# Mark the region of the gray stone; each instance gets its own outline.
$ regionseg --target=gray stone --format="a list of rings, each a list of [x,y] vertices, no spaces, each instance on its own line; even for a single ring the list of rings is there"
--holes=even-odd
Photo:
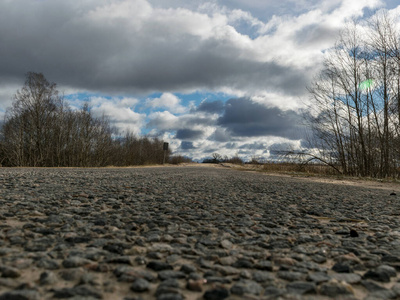
[[[157,300],[184,300],[183,296],[181,294],[177,293],[165,293],[167,294],[162,294],[158,296],[157,295]]]
[[[71,269],[66,269],[62,270],[58,273],[61,278],[67,281],[80,281],[82,277],[85,273],[81,268],[75,268]]]
[[[376,270],[381,273],[385,273],[390,277],[395,277],[397,276],[397,272],[395,268],[391,266],[385,265],[381,265],[377,267]]]
[[[390,282],[390,277],[387,271],[383,269],[376,269],[374,270],[369,270],[363,275],[363,279],[370,279],[381,282]]]
[[[91,287],[83,285],[79,285],[71,288],[65,288],[57,290],[54,291],[54,298],[70,298],[75,296],[92,297],[97,299],[101,299],[103,298],[101,293],[100,293],[95,289]]]
[[[341,283],[340,283],[329,282],[321,284],[321,285],[318,290],[321,295],[323,295],[328,296],[333,298],[338,297],[342,295],[349,295],[353,294],[352,290],[351,289],[348,285],[341,284]]]
[[[60,265],[56,260],[44,258],[40,260],[36,263],[37,267],[42,268],[49,270],[55,270],[60,268]]]
[[[295,281],[297,282],[292,282],[286,285],[286,288],[288,292],[295,294],[301,294],[299,295],[315,293],[316,291],[316,287],[315,283],[300,281]]]
[[[228,298],[230,294],[228,289],[221,287],[217,288],[215,288],[207,291],[204,293],[203,298],[206,300],[222,300]]]
[[[377,284],[372,281],[368,280],[362,280],[361,283],[369,292],[377,292],[386,291],[387,289]]]
[[[261,261],[257,263],[254,265],[254,269],[255,268],[259,270],[268,271],[273,271],[273,267],[272,262],[268,261]]]
[[[159,272],[157,271],[167,270],[171,270],[174,268],[169,264],[164,262],[158,261],[151,261],[147,264],[147,268],[149,268],[153,270]]]
[[[46,285],[55,284],[58,280],[58,279],[55,273],[50,271],[46,271],[40,274],[39,283],[42,285]]]
[[[187,274],[193,273],[197,271],[197,268],[191,265],[190,265],[185,264],[181,266],[180,271],[181,271]]]
[[[306,275],[304,273],[288,271],[279,271],[277,274],[278,277],[285,280],[290,281],[301,281],[305,279],[306,277]]]
[[[146,280],[142,278],[137,278],[132,284],[130,288],[132,291],[137,292],[143,292],[148,290],[149,288],[149,282]]]
[[[356,284],[361,282],[361,278],[362,279],[360,275],[355,273],[333,273],[335,274],[331,274],[331,277],[339,281],[343,281],[349,284]]]
[[[66,268],[74,268],[86,265],[93,263],[93,262],[87,259],[81,257],[75,256],[65,259],[62,263],[62,265]]]
[[[214,269],[222,274],[223,276],[236,275],[240,273],[240,270],[236,268],[229,266],[214,265]]]
[[[16,290],[8,292],[7,292],[0,295],[0,300],[40,300],[41,298],[40,293],[39,295],[38,291],[32,290]]]
[[[328,274],[321,272],[314,272],[316,273],[312,273],[307,276],[307,280],[315,282],[318,284],[319,283],[325,282],[330,280],[331,278]]]
[[[206,277],[208,283],[221,283],[228,284],[232,282],[232,280],[228,277],[209,276]]]
[[[261,294],[263,290],[262,286],[255,282],[250,280],[240,280],[240,281],[236,283],[231,287],[230,292],[233,294],[239,295],[250,294],[255,295],[259,295]]]
[[[271,272],[261,271],[257,271],[253,273],[253,280],[257,282],[264,282],[271,281],[275,280],[275,277],[273,273]]]
[[[3,267],[0,269],[1,271],[1,276],[5,278],[17,278],[21,276],[21,274],[19,270],[15,268],[11,267]]]
[[[186,278],[186,274],[184,272],[178,271],[169,270],[165,270],[158,273],[158,278],[163,281],[169,279],[177,278],[181,279],[182,278]]]
[[[352,269],[350,265],[344,263],[338,262],[332,268],[332,270],[338,273],[351,273],[352,271]]]

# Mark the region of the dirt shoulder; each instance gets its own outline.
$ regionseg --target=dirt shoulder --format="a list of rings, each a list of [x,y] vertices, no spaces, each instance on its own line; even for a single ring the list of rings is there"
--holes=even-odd
[[[267,172],[262,169],[263,166],[251,165],[218,164],[213,167],[229,168],[241,171],[254,172],[262,174],[268,176],[275,176],[282,177],[295,178],[306,181],[311,182],[328,183],[326,184],[345,185],[354,186],[368,188],[389,190],[393,192],[397,192],[400,193],[400,182],[388,181],[379,179],[365,178],[350,177],[340,176],[327,176],[310,174],[298,173],[281,173]]]

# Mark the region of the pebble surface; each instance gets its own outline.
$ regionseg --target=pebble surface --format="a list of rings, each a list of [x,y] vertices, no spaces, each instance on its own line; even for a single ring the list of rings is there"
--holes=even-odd
[[[307,181],[296,178],[274,176],[210,167],[170,167],[164,168],[46,169],[20,168],[0,168],[0,300],[9,299],[37,300],[42,299],[122,299],[126,300],[153,299],[161,300],[206,299],[400,299],[400,198],[387,190]]]

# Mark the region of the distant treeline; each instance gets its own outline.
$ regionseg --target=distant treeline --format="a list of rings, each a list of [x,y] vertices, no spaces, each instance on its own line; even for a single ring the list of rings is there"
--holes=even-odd
[[[80,110],[72,110],[59,94],[56,88],[56,84],[48,82],[43,74],[30,72],[26,77],[25,85],[15,94],[12,106],[7,110],[1,131],[0,142],[0,163],[5,166],[54,167],[99,167],[112,165],[119,166],[154,164],[164,163],[163,141],[155,138],[137,137],[131,133],[121,134],[110,122],[106,116],[96,117],[92,114],[89,107],[86,103]],[[169,151],[166,158],[168,161]]]

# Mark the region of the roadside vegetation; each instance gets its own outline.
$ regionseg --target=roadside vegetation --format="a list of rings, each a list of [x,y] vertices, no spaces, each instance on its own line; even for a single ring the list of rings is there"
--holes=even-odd
[[[311,95],[311,99],[306,120],[311,132],[309,149],[302,151],[290,151],[286,154],[297,158],[302,164],[307,161],[322,163],[329,166],[337,172],[345,175],[378,178],[399,178],[400,174],[400,36],[396,21],[384,11],[365,23],[350,23],[341,34],[334,48],[328,51],[325,58],[324,67],[309,89]]]
[[[106,116],[97,117],[93,115],[88,104],[84,104],[79,110],[73,110],[59,94],[55,83],[50,83],[43,74],[30,72],[26,77],[25,86],[15,94],[13,105],[6,112],[4,123],[1,129],[0,144],[0,163],[4,166],[23,167],[86,167],[121,166],[155,164],[162,164],[164,159],[163,141],[156,138],[138,137],[129,132],[123,134],[114,127]],[[170,150],[166,154],[166,162],[169,158]]]

